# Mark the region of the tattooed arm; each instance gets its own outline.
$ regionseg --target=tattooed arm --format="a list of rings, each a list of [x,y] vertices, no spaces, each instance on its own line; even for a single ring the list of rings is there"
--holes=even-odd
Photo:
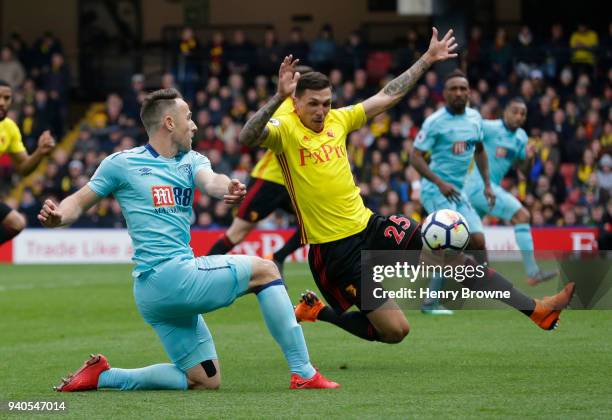
[[[277,93],[247,121],[240,132],[239,137],[240,143],[250,147],[255,147],[260,146],[263,141],[268,137],[268,130],[266,125],[272,116],[285,99]]]
[[[294,91],[301,74],[295,71],[295,66],[299,63],[299,59],[293,60],[293,56],[289,55],[284,58],[279,70],[279,77],[277,89],[277,93],[261,108],[246,122],[240,133],[239,138],[240,143],[252,147],[260,146],[268,136],[268,131],[266,124],[285,99],[291,95]]]
[[[453,57],[458,55],[452,52],[456,49],[455,37],[452,37],[453,29],[449,30],[441,40],[438,40],[438,32],[435,26],[432,30],[432,36],[428,50],[419,60],[403,73],[388,83],[380,92],[364,101],[363,104],[367,118],[373,117],[389,109],[399,102],[433,63]]]

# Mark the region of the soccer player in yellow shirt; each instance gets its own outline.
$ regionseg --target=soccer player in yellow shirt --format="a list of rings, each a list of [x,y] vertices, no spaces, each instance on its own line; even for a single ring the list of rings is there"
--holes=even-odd
[[[298,60],[286,56],[280,67],[277,93],[247,121],[240,134],[240,142],[253,147],[263,145],[276,152],[300,224],[302,241],[310,244],[309,263],[315,281],[329,305],[325,305],[310,291],[296,308],[296,317],[301,321],[319,320],[331,323],[363,339],[392,343],[400,342],[409,332],[408,321],[393,299],[377,302],[377,308],[362,309],[365,292],[371,285],[361,283],[361,250],[422,250],[420,224],[401,214],[384,217],[373,213],[365,207],[353,178],[346,152],[346,138],[348,133],[363,126],[367,120],[389,109],[401,100],[433,63],[453,57],[456,44],[451,30],[440,40],[434,27],[428,51],[409,69],[391,81],[378,93],[358,105],[331,110],[332,93],[329,80],[322,73],[312,72],[303,76],[293,71]],[[514,289],[511,283],[491,269],[482,278],[465,278],[462,286],[477,290],[491,289],[509,292],[510,298],[502,301],[526,314],[544,330],[556,327],[560,311],[568,304],[573,292],[573,284],[569,284],[557,295],[537,301]],[[295,113],[270,118],[283,101],[294,92]],[[476,264],[461,255],[462,264]],[[347,311],[355,304],[359,311]]]
[[[31,173],[38,165],[43,157],[47,156],[53,149],[55,145],[55,141],[48,130],[42,133],[38,141],[38,146],[32,155],[28,154],[22,141],[21,134],[18,127],[14,121],[6,117],[12,102],[12,88],[7,82],[0,80],[0,156],[8,153],[16,170],[20,175],[25,176]],[[26,219],[19,213],[0,201],[0,245],[8,241],[20,233],[26,227]]]
[[[216,255],[225,254],[242,241],[255,226],[260,221],[264,219],[276,209],[282,209],[289,213],[295,213],[290,198],[285,186],[280,165],[275,155],[271,150],[267,150],[263,157],[258,161],[252,172],[245,198],[238,209],[236,216],[227,231],[213,245],[207,255]],[[272,260],[283,275],[283,263],[287,256],[302,246],[300,240],[300,231],[299,227],[296,231],[282,247],[269,256],[263,256]],[[293,100],[288,96],[273,115],[278,116],[294,112]],[[305,74],[313,70],[307,66],[298,66],[295,70],[301,74]]]

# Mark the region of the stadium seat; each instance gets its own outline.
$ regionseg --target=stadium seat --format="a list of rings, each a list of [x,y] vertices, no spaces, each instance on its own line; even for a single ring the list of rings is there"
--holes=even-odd
[[[368,77],[370,83],[377,83],[388,74],[392,65],[392,55],[390,52],[380,51],[374,51],[370,53],[369,52],[366,64],[366,70]]]

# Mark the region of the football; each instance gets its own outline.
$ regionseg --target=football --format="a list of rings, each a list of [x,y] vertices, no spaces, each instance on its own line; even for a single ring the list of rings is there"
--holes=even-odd
[[[469,227],[463,216],[459,213],[453,210],[447,209],[436,211],[427,216],[422,227],[422,235],[423,241],[428,248],[435,251],[445,250],[460,251],[466,248],[470,238]]]

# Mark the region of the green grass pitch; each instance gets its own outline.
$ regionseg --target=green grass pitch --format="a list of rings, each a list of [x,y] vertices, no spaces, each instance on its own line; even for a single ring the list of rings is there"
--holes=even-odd
[[[603,418],[612,415],[612,375],[612,311],[566,311],[558,330],[551,333],[540,330],[521,314],[510,311],[459,311],[454,317],[434,318],[407,311],[412,333],[398,346],[362,341],[327,323],[304,324],[311,357],[324,374],[342,384],[342,390],[288,391],[289,375],[281,353],[266,330],[254,296],[242,297],[232,306],[206,316],[220,359],[223,380],[220,391],[196,392],[118,392],[114,391],[56,394],[51,389],[68,370],[76,370],[89,353],[103,352],[113,366],[130,368],[168,361],[152,329],[142,321],[133,301],[130,265],[84,265],[80,266],[0,266],[0,400],[65,400],[69,411],[56,418],[160,418],[271,418],[282,417],[385,418],[514,417]],[[306,264],[287,264],[286,275],[293,302],[303,289],[314,287]],[[0,418],[43,418],[49,415],[16,414],[0,411]],[[513,276],[518,283],[521,274],[515,270]]]

